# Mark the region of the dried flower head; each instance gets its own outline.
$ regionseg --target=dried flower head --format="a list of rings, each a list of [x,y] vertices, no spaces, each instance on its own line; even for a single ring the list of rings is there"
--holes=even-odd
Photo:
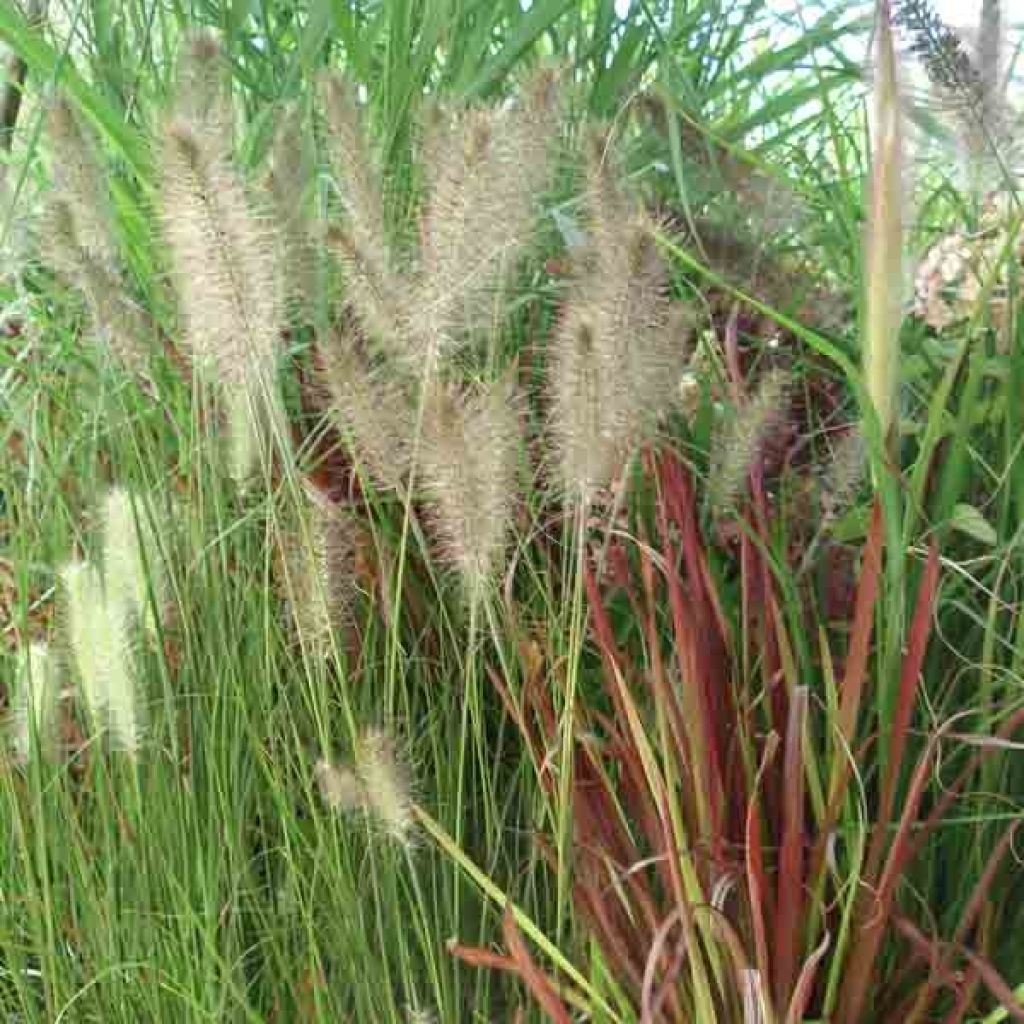
[[[721,427],[713,443],[709,494],[712,507],[718,515],[728,515],[735,511],[745,492],[748,475],[758,462],[765,442],[786,415],[789,402],[789,380],[781,370],[771,370],[763,377],[755,394],[741,407],[732,411]]]
[[[549,372],[551,431],[558,456],[562,484],[570,498],[588,503],[597,489],[607,486],[629,452],[652,434],[660,418],[678,398],[678,384],[686,365],[692,331],[688,314],[670,302],[667,273],[656,246],[656,226],[624,196],[600,155],[603,151],[593,149],[589,174],[587,250],[553,343]]]
[[[285,316],[273,232],[253,208],[232,165],[209,133],[178,117],[165,127],[162,166],[162,220],[172,259],[174,275],[186,328],[185,337],[199,369],[215,379],[226,390],[231,437],[236,438],[232,462],[235,479],[243,479],[260,462],[266,463],[272,443],[287,444],[286,420],[276,380],[279,334]]]
[[[557,75],[545,68],[527,81],[517,103],[502,109],[473,107],[447,119],[435,118],[425,164],[427,199],[422,219],[421,269],[412,331],[417,357],[432,365],[479,324],[494,322],[505,283],[533,236],[539,200],[548,183],[559,122]]]
[[[388,364],[372,361],[352,332],[342,328],[333,332],[324,353],[324,380],[331,399],[330,411],[334,421],[351,446],[358,464],[382,488],[399,488],[408,476],[415,425],[415,413],[409,392],[400,376]]]
[[[55,745],[59,695],[58,669],[55,658],[47,645],[42,643],[33,643],[19,651],[14,690],[11,699],[11,725],[15,755],[19,761],[27,761],[33,754],[45,758],[51,755]]]
[[[117,245],[114,237],[106,173],[97,155],[95,141],[82,125],[78,115],[65,96],[57,95],[50,104],[47,119],[47,132],[53,156],[54,185],[71,219],[75,238],[85,256],[108,272],[117,267]]]
[[[292,322],[297,324],[310,323],[316,311],[318,287],[318,262],[313,219],[310,212],[309,189],[313,177],[310,148],[299,108],[291,104],[280,113],[272,152],[272,164],[267,185],[279,238],[285,302]]]
[[[340,768],[323,758],[315,766],[315,774],[322,798],[330,809],[345,813],[361,810],[380,826],[387,837],[403,845],[412,843],[415,822],[409,776],[406,768],[398,754],[393,738],[383,730],[370,727],[357,739],[353,766]]]
[[[138,617],[146,633],[153,637],[157,634],[158,614],[166,602],[168,591],[166,568],[156,536],[157,532],[151,509],[125,488],[115,487],[108,492],[103,505],[104,588],[107,600],[118,603]]]
[[[133,753],[138,750],[143,732],[141,709],[138,704],[131,638],[130,610],[107,596],[98,570],[88,562],[71,562],[61,573],[66,602],[67,632],[71,655],[86,708],[94,724],[105,723],[112,747]]]
[[[475,600],[503,568],[510,522],[516,494],[516,477],[521,438],[511,379],[507,377],[468,396],[453,389],[439,387],[430,395],[425,409],[419,471],[444,559],[459,572],[468,598]]]
[[[345,507],[311,494],[298,513],[298,522],[281,537],[285,590],[292,613],[291,617],[301,643],[321,656],[326,656],[332,651],[335,632],[353,625],[353,603],[356,591],[356,524],[351,514]]]

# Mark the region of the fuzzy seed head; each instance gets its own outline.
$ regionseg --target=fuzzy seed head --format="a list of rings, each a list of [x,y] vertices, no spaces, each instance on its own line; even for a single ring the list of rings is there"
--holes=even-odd
[[[186,120],[206,127],[215,138],[211,140],[226,154],[230,152],[234,119],[230,94],[228,68],[219,35],[209,27],[189,32],[179,52],[176,73],[175,112]]]
[[[589,195],[591,232],[589,244],[553,344],[549,367],[549,382],[552,438],[559,462],[561,482],[569,499],[589,502],[597,490],[608,485],[630,451],[653,435],[661,416],[678,400],[678,384],[686,365],[692,330],[688,312],[671,304],[666,270],[656,247],[655,226],[638,209],[626,214],[626,202],[601,169],[592,171],[593,182]]]
[[[27,761],[33,754],[46,758],[52,754],[56,743],[56,732],[59,696],[58,672],[55,658],[46,644],[33,643],[19,651],[15,688],[12,697],[11,723],[13,744],[16,758],[21,762]]]
[[[432,126],[425,170],[428,197],[422,223],[422,264],[412,332],[420,356],[431,366],[478,326],[491,323],[500,309],[502,291],[533,236],[539,197],[548,185],[559,121],[556,75],[545,70],[528,82],[518,103],[508,109],[471,108]]]
[[[330,810],[341,813],[349,813],[366,808],[367,802],[364,785],[351,768],[340,768],[325,759],[320,759],[313,770],[323,801]]]
[[[320,498],[310,498],[299,513],[300,521],[281,538],[285,584],[294,624],[301,644],[323,657],[331,653],[334,632],[348,628],[354,621],[353,604],[356,592],[356,522],[344,507]]]
[[[822,478],[821,502],[824,518],[829,521],[839,518],[854,502],[864,480],[866,465],[866,451],[863,436],[859,430],[855,428],[847,431],[833,447],[831,456]]]
[[[117,247],[113,233],[106,174],[97,155],[94,142],[83,126],[78,115],[65,97],[57,95],[51,103],[47,118],[47,131],[54,159],[54,183],[58,195],[66,205],[74,225],[74,233],[80,247],[89,258],[108,271],[117,266]]]
[[[362,782],[366,797],[367,807],[389,838],[403,845],[410,844],[415,825],[409,776],[398,754],[393,738],[382,729],[369,729],[362,736],[357,746],[355,762],[356,771]]]
[[[318,263],[313,223],[309,208],[309,187],[313,176],[309,148],[299,109],[293,105],[284,109],[279,120],[272,153],[272,166],[268,182],[268,191],[273,209],[281,256],[285,299],[292,322],[298,324],[309,323],[316,312],[318,285]]]
[[[288,447],[287,421],[276,379],[280,329],[286,318],[273,229],[250,202],[243,185],[210,129],[176,118],[165,127],[163,155],[162,221],[171,256],[187,342],[200,371],[220,384],[225,393],[232,477],[241,484],[258,468],[268,463],[273,446]]]
[[[410,396],[400,376],[391,367],[372,362],[351,332],[340,329],[333,333],[325,353],[324,378],[331,400],[330,412],[341,433],[350,443],[358,465],[383,489],[398,488],[408,476],[415,425],[415,415]]]
[[[734,410],[720,429],[713,445],[711,476],[709,482],[709,492],[712,508],[720,515],[728,515],[734,512],[744,495],[749,474],[760,458],[764,442],[786,414],[789,400],[789,381],[785,374],[774,369],[764,376],[754,396],[739,409]]]
[[[278,333],[283,320],[280,282],[276,271],[274,237],[265,220],[254,210],[233,167],[195,126],[179,118],[165,126],[163,151],[162,223],[169,246],[181,308],[186,324],[186,339],[197,361],[226,387],[244,385],[251,380],[270,380],[277,357]]]
[[[157,634],[157,613],[166,603],[168,592],[166,569],[156,538],[156,531],[146,508],[140,500],[126,489],[118,487],[108,491],[103,507],[104,586],[107,599],[133,611],[138,617],[146,633],[155,639]]]
[[[349,767],[339,767],[322,758],[313,770],[322,798],[329,808],[340,813],[363,812],[378,825],[389,839],[406,846],[412,844],[415,825],[409,775],[398,753],[393,738],[382,729],[371,728],[364,731],[357,740],[353,764]]]
[[[429,400],[425,412],[419,470],[444,559],[459,573],[467,597],[473,602],[504,568],[507,541],[516,492],[516,473],[521,447],[521,438],[511,382],[505,378],[469,397],[450,389],[438,389]]]
[[[79,232],[81,218],[76,217],[73,205],[59,194],[49,197],[43,217],[43,254],[64,282],[80,291],[86,300],[96,337],[102,351],[133,373],[146,377],[155,328],[150,318],[129,296],[120,275],[109,258],[84,245]]]
[[[140,709],[137,701],[131,637],[131,609],[107,597],[99,571],[87,562],[72,562],[61,572],[65,595],[70,652],[77,674],[84,703],[93,723],[106,723],[110,743],[114,748],[133,753],[138,750],[143,732]]]

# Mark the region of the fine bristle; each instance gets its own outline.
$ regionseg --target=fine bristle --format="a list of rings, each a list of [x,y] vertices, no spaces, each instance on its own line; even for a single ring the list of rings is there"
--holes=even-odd
[[[206,136],[182,119],[172,120],[165,128],[162,167],[162,219],[174,266],[175,279],[186,324],[187,340],[198,362],[212,369],[224,384],[237,383],[254,372],[267,372],[276,360],[278,331],[281,323],[281,298],[272,233],[250,207],[244,188],[233,167],[207,145]]]
[[[45,256],[66,284],[79,290],[86,299],[99,346],[130,371],[143,377],[147,374],[155,327],[148,315],[130,298],[118,269],[117,247],[109,205],[105,172],[98,159],[93,143],[66,99],[58,96],[50,106],[47,123],[54,160],[54,193],[46,204],[43,220],[42,247]]]
[[[318,287],[318,260],[308,194],[312,175],[311,158],[300,110],[295,106],[287,106],[280,116],[273,146],[271,171],[268,180],[268,191],[274,212],[280,247],[284,294],[288,312],[293,323],[302,324],[311,322],[316,312]]]
[[[78,244],[87,256],[109,272],[118,265],[117,247],[113,232],[106,173],[97,156],[94,141],[84,128],[67,99],[58,95],[50,105],[47,120],[47,131],[53,155],[54,182],[58,195],[67,205]]]
[[[215,142],[226,152],[230,152],[234,117],[231,104],[228,70],[219,35],[213,29],[205,28],[188,32],[178,53],[175,84],[174,109],[179,116],[210,129]]]
[[[45,643],[33,643],[19,651],[14,690],[11,699],[12,740],[16,758],[23,763],[34,755],[46,758],[52,754],[56,741],[56,731],[59,695],[59,684],[56,660]]]
[[[85,706],[94,725],[106,723],[109,741],[112,747],[134,753],[138,750],[143,732],[140,708],[137,701],[130,624],[130,609],[107,597],[99,571],[88,562],[72,562],[61,573],[66,598],[67,632],[70,650]]]
[[[394,334],[402,334],[400,299],[407,291],[394,269],[380,183],[381,173],[371,152],[364,124],[350,83],[336,74],[327,74],[321,78],[321,93],[326,116],[327,138],[331,165],[338,179],[345,205],[347,229],[337,234],[332,249],[342,258],[349,281],[349,300],[364,329],[385,345],[397,344]]]
[[[280,328],[284,321],[283,294],[277,265],[273,231],[253,209],[238,175],[216,144],[208,143],[209,133],[177,117],[165,127],[162,166],[162,220],[173,263],[175,281],[186,328],[185,339],[201,371],[213,377],[227,391],[232,435],[254,443],[233,445],[233,476],[242,480],[269,456],[271,436],[280,444],[286,443],[285,417],[276,380]]]
[[[103,504],[104,587],[107,601],[117,602],[137,615],[146,633],[155,638],[158,631],[158,615],[166,600],[168,591],[165,566],[149,511],[139,499],[123,488],[117,487],[108,492]]]
[[[392,368],[374,366],[350,331],[339,329],[332,334],[324,355],[324,379],[331,399],[330,412],[337,426],[352,448],[359,468],[370,476],[380,488],[399,488],[409,473],[414,432],[414,409],[408,393]]]
[[[761,381],[755,394],[741,407],[733,412],[713,440],[711,473],[709,481],[709,496],[712,508],[719,515],[733,514],[746,492],[746,485],[749,473],[756,465],[765,441],[774,425],[785,415],[789,399],[789,380],[782,371],[773,370],[767,373]]]
[[[553,145],[559,126],[557,77],[544,70],[527,83],[520,101],[509,109],[471,108],[432,127],[426,152],[427,203],[423,214],[421,268],[413,334],[421,356],[430,364],[481,323],[488,324],[499,314],[503,287],[533,235],[539,200],[551,175]]]
[[[363,731],[356,743],[353,762],[350,766],[340,768],[324,757],[316,763],[314,773],[323,801],[332,810],[342,814],[363,811],[370,822],[377,825],[386,837],[404,846],[412,844],[415,825],[411,788],[408,771],[398,752],[394,739],[384,729],[370,728]]]
[[[324,802],[331,810],[341,813],[348,813],[366,807],[366,793],[362,782],[351,768],[339,768],[326,759],[322,759],[314,766],[314,775]]]
[[[317,497],[306,501],[298,514],[298,522],[281,536],[281,548],[285,587],[293,623],[300,643],[313,653],[325,658],[332,652],[335,634],[353,624],[353,604],[356,592],[356,525],[350,513],[344,507]]]
[[[410,328],[408,311],[403,301],[408,286],[387,274],[381,274],[373,254],[360,248],[353,233],[341,227],[332,227],[327,234],[327,243],[329,250],[339,263],[343,272],[347,303],[365,333],[405,370],[411,369],[409,335]]]
[[[826,521],[831,521],[839,517],[851,507],[865,478],[866,460],[866,449],[863,436],[859,429],[853,428],[847,430],[833,446],[821,480],[821,503],[823,516]]]
[[[625,196],[615,177],[614,165],[598,140],[592,140],[589,168],[587,248],[551,352],[549,374],[552,437],[558,457],[561,481],[569,498],[589,501],[596,490],[607,485],[631,449],[651,436],[660,418],[675,401],[690,347],[690,319],[686,311],[670,302],[667,272],[657,248],[655,224]]]
[[[415,823],[413,814],[410,781],[407,770],[399,755],[394,739],[383,730],[374,728],[365,731],[356,748],[355,767],[364,789],[368,809],[390,839],[404,845],[411,843]]]
[[[451,389],[439,390],[428,400],[425,412],[419,469],[442,556],[460,575],[467,596],[474,601],[504,567],[507,540],[516,491],[516,474],[520,448],[520,431],[510,381],[502,380],[468,397]]]

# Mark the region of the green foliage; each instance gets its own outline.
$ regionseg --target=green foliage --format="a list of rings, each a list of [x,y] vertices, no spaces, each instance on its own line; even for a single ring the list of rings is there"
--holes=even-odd
[[[861,70],[849,56],[866,25],[857,8],[835,5],[787,34],[765,0],[616,3],[278,0],[55,0],[42,27],[0,0],[0,37],[28,66],[25,101],[10,162],[0,370],[0,682],[15,733],[0,757],[0,1013],[27,1021],[598,1021],[623,1024],[979,1021],[1024,1016],[1012,991],[1024,977],[1016,839],[1021,810],[1022,558],[1020,219],[1012,200],[980,213],[939,168],[921,174],[917,233],[977,238],[973,271],[955,274],[954,317],[937,328],[924,311],[885,334],[892,429],[882,438],[860,366],[865,280],[887,309],[898,282],[864,266],[865,184],[879,148],[866,145]],[[59,569],[73,560],[95,566],[95,605],[120,607],[118,644],[145,730],[120,749],[77,692],[82,632],[70,621]],[[255,444],[234,481],[219,446],[226,424],[275,438]],[[904,3],[903,27],[951,41],[924,5]],[[176,59],[190,47],[213,87],[201,96]],[[42,178],[56,185],[42,220],[27,209]],[[601,471],[567,470],[565,437]],[[559,434],[559,405],[583,409]],[[562,104],[546,92],[561,61]],[[260,373],[245,376],[258,333]],[[109,654],[97,629],[90,664]]]

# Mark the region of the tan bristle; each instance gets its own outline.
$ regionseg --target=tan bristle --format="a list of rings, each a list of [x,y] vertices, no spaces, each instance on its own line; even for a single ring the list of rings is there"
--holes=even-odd
[[[394,270],[380,184],[381,172],[373,157],[362,116],[357,106],[352,85],[337,74],[327,74],[321,78],[321,94],[326,115],[327,139],[331,163],[343,195],[348,228],[334,237],[338,245],[332,247],[345,263],[350,282],[349,300],[364,329],[385,345],[396,344],[392,335],[400,328],[401,316],[396,314],[408,289]]]
[[[350,513],[344,507],[317,497],[303,503],[298,522],[282,536],[283,565],[285,574],[285,588],[299,640],[306,648],[321,657],[326,657],[332,652],[337,634],[353,624],[353,604],[356,593],[356,525]]]
[[[178,115],[194,123],[204,125],[212,132],[211,144],[216,144],[226,155],[231,151],[234,117],[231,105],[228,68],[219,36],[213,29],[205,28],[190,32],[185,38],[178,55],[175,86],[174,109]]]
[[[111,746],[133,753],[138,750],[143,733],[142,710],[137,699],[135,671],[131,638],[131,610],[119,602],[107,598],[99,571],[89,563],[73,562],[63,569],[62,578],[65,593],[69,644],[83,698],[93,724],[105,724]]]
[[[341,813],[347,813],[365,808],[367,803],[364,785],[352,769],[337,767],[325,759],[320,759],[313,770],[323,801],[331,810]]]
[[[313,175],[309,150],[300,111],[296,106],[288,106],[281,114],[275,136],[268,187],[279,237],[285,301],[293,323],[302,324],[311,322],[316,312],[318,288],[318,257],[314,234],[314,222],[310,212],[309,190]]]
[[[432,365],[477,326],[490,324],[500,312],[503,288],[533,236],[539,199],[548,184],[559,121],[556,76],[544,70],[528,83],[522,100],[510,109],[473,108],[432,127],[426,153],[427,202],[422,225],[422,269],[414,311],[414,336],[420,358]]]
[[[562,486],[571,500],[589,501],[597,490],[608,485],[623,461],[634,448],[653,435],[661,417],[678,399],[678,387],[691,347],[689,314],[670,302],[666,269],[656,246],[656,225],[623,195],[599,147],[592,152],[588,195],[588,240],[550,356],[549,383],[552,438],[558,459]]]
[[[210,141],[209,133],[177,117],[165,126],[162,162],[162,220],[173,263],[174,276],[186,329],[185,339],[200,370],[218,382],[227,392],[231,436],[239,438],[232,461],[235,478],[241,480],[269,457],[272,442],[287,444],[286,420],[276,380],[280,330],[285,318],[273,233],[250,204],[244,186],[217,143]]]
[[[11,699],[13,744],[16,757],[23,762],[34,755],[45,758],[52,754],[55,746],[59,693],[58,669],[56,659],[47,645],[42,643],[33,643],[19,652],[15,683]]]
[[[710,503],[717,514],[728,515],[735,511],[745,493],[748,476],[759,456],[764,442],[772,427],[784,416],[789,399],[789,380],[782,371],[773,370],[766,374],[753,397],[738,409],[731,411],[729,417],[713,441],[711,474],[709,481]]]
[[[392,369],[373,365],[350,332],[339,329],[333,332],[324,354],[325,382],[331,398],[330,411],[333,419],[352,448],[359,466],[381,488],[399,488],[408,476],[415,425],[414,410],[408,392]]]
[[[66,203],[74,224],[74,233],[82,250],[108,271],[116,267],[118,260],[116,243],[113,232],[106,172],[98,159],[94,141],[83,127],[78,115],[65,97],[57,95],[48,110],[47,129],[54,158],[54,183],[59,197]]]
[[[363,731],[356,741],[353,762],[350,766],[338,767],[325,757],[319,760],[313,770],[323,801],[331,810],[344,814],[363,811],[370,822],[378,826],[387,838],[405,846],[411,845],[414,837],[415,822],[409,774],[392,737],[382,729],[370,728]]]
[[[368,809],[390,839],[404,845],[411,844],[415,823],[413,814],[410,781],[407,770],[399,756],[395,742],[389,734],[380,729],[369,729],[362,735],[356,749],[355,768],[364,790]]]
[[[467,596],[474,601],[503,569],[510,525],[516,494],[516,473],[522,444],[511,381],[504,379],[467,397],[451,389],[439,390],[426,402],[419,472],[443,558],[459,573]]]

